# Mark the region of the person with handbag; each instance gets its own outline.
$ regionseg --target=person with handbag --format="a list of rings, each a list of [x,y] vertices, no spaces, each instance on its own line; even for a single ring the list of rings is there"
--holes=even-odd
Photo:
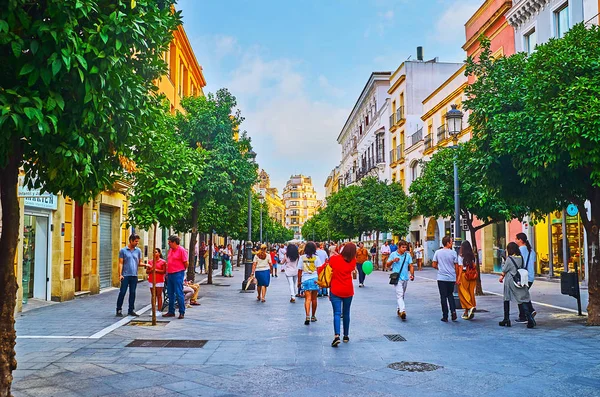
[[[229,243],[225,249],[224,247],[223,254],[223,259],[225,262],[225,269],[224,276],[227,277],[233,277],[231,259],[233,255],[233,251],[231,243],[230,245]]]
[[[331,275],[330,290],[330,299],[333,311],[334,339],[331,346],[336,348],[340,343],[340,322],[343,317],[343,343],[349,343],[350,309],[354,292],[352,275],[355,271],[356,267],[356,256],[357,250],[355,244],[350,242],[345,245],[343,250],[340,255],[332,256],[329,260],[329,265],[332,271]]]
[[[477,283],[477,267],[473,250],[470,242],[465,240],[461,245],[458,258],[459,270],[458,281],[457,281],[459,297],[464,312],[462,318],[466,320],[470,320],[474,318],[474,314],[476,306],[475,294],[475,290]]]
[[[414,279],[414,270],[413,261],[411,255],[407,252],[408,248],[408,243],[401,239],[398,244],[398,249],[389,255],[388,261],[384,265],[385,268],[391,266],[392,273],[390,275],[390,284],[395,286],[397,301],[397,314],[402,320],[406,320],[405,300],[404,300],[409,278],[412,282]]]
[[[531,245],[525,233],[518,233],[516,236],[515,242],[519,247],[521,254],[522,258],[525,259],[525,267],[528,272],[528,287],[531,295],[531,288],[534,282],[535,274],[535,270],[536,254]],[[528,323],[527,319],[522,309],[519,309],[519,318],[514,322],[521,323]],[[530,300],[527,304],[532,317],[536,318],[535,317],[537,313],[534,308]]]
[[[298,268],[297,268],[299,257],[298,247],[293,244],[289,244],[286,250],[284,250],[284,257],[282,263],[282,268],[288,282],[291,296],[290,303],[295,303],[295,298],[298,294],[298,290],[296,285],[298,278]]]
[[[537,325],[529,309],[530,295],[526,278],[522,281],[520,270],[524,270],[524,260],[521,255],[518,245],[511,241],[507,246],[507,257],[502,266],[502,274],[499,279],[499,282],[504,284],[504,318],[499,324],[500,326],[511,327],[510,314],[510,301],[514,299],[523,311],[527,320],[527,328],[533,328]]]
[[[251,275],[257,279],[257,301],[264,303],[266,295],[267,289],[270,283],[272,263],[271,260],[271,256],[266,251],[268,247],[263,243],[253,259],[252,273]]]

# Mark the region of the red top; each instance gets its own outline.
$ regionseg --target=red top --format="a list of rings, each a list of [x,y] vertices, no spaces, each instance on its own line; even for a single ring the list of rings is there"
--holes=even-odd
[[[331,293],[341,298],[353,297],[354,293],[352,274],[356,267],[356,260],[354,259],[350,262],[346,262],[344,258],[340,255],[335,255],[329,258],[329,264],[332,269],[332,276],[330,290],[331,288]]]
[[[271,253],[270,251],[271,260],[273,264],[276,264],[275,258],[276,254],[275,250],[274,252],[273,250]]]
[[[169,274],[178,272],[186,270],[185,262],[189,261],[188,260],[188,253],[186,249],[181,246],[177,246],[177,248],[173,249],[169,249],[168,253],[167,262],[168,260],[167,267],[167,273]]]
[[[158,273],[159,270],[164,271],[166,267],[166,261],[162,258],[157,261],[156,268],[157,273],[156,274],[156,283],[164,283],[165,275],[164,273]],[[153,284],[152,272],[152,268],[149,268],[148,279],[149,283]],[[153,261],[151,261],[147,262],[151,265],[153,265]]]

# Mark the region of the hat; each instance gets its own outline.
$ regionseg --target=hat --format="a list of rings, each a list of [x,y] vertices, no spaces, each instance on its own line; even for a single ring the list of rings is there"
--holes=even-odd
[[[267,245],[265,244],[261,244],[260,248],[262,249],[266,249],[267,247]]]

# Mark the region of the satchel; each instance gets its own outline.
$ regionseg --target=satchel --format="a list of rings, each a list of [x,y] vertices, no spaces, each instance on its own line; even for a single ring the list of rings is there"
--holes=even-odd
[[[474,263],[466,266],[465,276],[466,280],[472,281],[477,279],[478,274],[476,265]]]
[[[392,285],[397,285],[399,281],[400,275],[402,272],[407,259],[406,255],[405,255],[401,268],[399,272],[395,272],[391,273],[389,277],[390,279],[389,284]]]
[[[523,268],[519,268],[516,264],[515,260],[511,257],[509,257],[509,258],[515,266],[517,270],[516,274],[513,277],[513,281],[514,285],[518,288],[523,288],[528,287],[528,272],[527,270]]]

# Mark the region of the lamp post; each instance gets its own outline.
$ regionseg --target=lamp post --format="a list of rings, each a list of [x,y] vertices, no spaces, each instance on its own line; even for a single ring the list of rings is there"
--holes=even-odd
[[[263,242],[263,204],[265,199],[262,193],[259,196],[259,200],[261,205],[260,208],[260,230],[259,239],[262,244]]]
[[[453,143],[452,149],[458,150],[458,137],[462,130],[463,113],[457,109],[457,105],[453,104],[446,115],[447,128],[449,135],[452,137]],[[455,220],[454,237],[455,247],[457,254],[461,244],[460,215],[459,179],[458,177],[457,156],[456,152],[454,159],[453,169],[454,173],[454,185],[455,207]]]
[[[460,208],[459,185],[457,162],[458,152],[458,137],[462,129],[462,124],[463,114],[454,103],[446,114],[447,130],[453,141],[453,145],[452,147],[455,151],[454,161],[453,165],[454,177],[455,212],[455,231],[454,235],[455,249],[457,253],[459,252],[461,243],[460,216]],[[457,285],[454,286],[453,296],[457,310],[462,308],[458,294]]]
[[[246,289],[246,284],[252,272],[252,244],[251,240],[252,236],[252,187],[250,187],[248,195],[248,233],[247,240],[245,244],[244,265],[244,279],[242,282],[242,291],[251,291],[255,289],[255,284],[250,284]],[[251,149],[246,155],[248,160],[251,164],[255,164],[256,153]]]

